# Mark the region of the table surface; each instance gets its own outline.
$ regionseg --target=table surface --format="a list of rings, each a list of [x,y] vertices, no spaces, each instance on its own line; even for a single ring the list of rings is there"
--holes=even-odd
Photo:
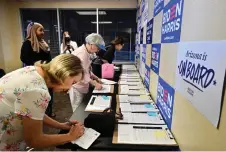
[[[149,150],[162,151],[172,151],[170,150],[175,151],[179,149],[179,147],[174,145],[170,146],[156,145],[141,145],[121,144],[113,144],[112,142],[113,136],[109,137],[99,137],[91,146],[88,150],[146,150],[151,151]],[[83,123],[85,119],[91,112],[84,111],[90,99],[93,94],[92,92],[94,88],[90,88],[89,92],[85,95],[82,102],[81,103],[72,115],[70,119],[79,121]],[[112,99],[111,106],[113,110],[116,110],[116,96],[118,93],[118,84],[115,84],[114,87],[114,93],[108,94],[103,94],[106,95],[112,96]],[[81,149],[77,145],[70,143],[65,143],[67,144],[56,146],[59,148],[75,150],[83,150]],[[120,71],[116,72],[113,80],[114,81],[118,82],[120,74],[121,74],[121,70]],[[62,130],[61,129],[60,134],[65,133],[67,133],[67,131]],[[121,68],[121,66],[120,65],[120,70]]]

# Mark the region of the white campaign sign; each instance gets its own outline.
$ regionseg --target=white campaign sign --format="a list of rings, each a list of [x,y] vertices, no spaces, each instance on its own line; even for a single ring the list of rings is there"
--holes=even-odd
[[[224,80],[225,76],[226,64],[226,41],[205,41],[203,42],[187,42],[179,43],[176,72],[176,90],[184,96],[187,100],[191,102],[194,107],[201,113],[217,128],[219,122],[221,109]]]

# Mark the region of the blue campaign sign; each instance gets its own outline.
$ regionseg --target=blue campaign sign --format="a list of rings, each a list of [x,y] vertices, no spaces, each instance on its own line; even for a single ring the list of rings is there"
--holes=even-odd
[[[159,73],[160,59],[161,45],[162,44],[152,44],[152,48],[151,59],[151,69],[158,75]]]
[[[146,60],[146,44],[143,44],[142,55],[142,60],[145,64]]]
[[[164,0],[155,0],[154,3],[154,18],[160,11],[161,13],[161,11],[164,7]]]
[[[184,0],[172,0],[164,7],[163,11],[162,28],[161,42],[164,43],[170,43],[179,42],[180,40],[181,31],[182,21],[183,10]]]
[[[143,28],[141,28],[140,33],[140,44],[143,44]]]
[[[141,29],[141,16],[138,16],[137,25],[137,31],[138,33]]]
[[[157,91],[157,101],[156,103],[166,123],[169,128],[171,128],[173,112],[174,98],[175,90],[160,77],[159,76]]]
[[[145,64],[145,72],[144,83],[147,89],[149,90],[150,82],[150,67],[149,66]]]
[[[146,38],[146,44],[151,44],[152,42],[152,37],[153,33],[152,35],[153,31],[153,19],[151,19],[147,24],[147,30],[146,35],[147,33]]]

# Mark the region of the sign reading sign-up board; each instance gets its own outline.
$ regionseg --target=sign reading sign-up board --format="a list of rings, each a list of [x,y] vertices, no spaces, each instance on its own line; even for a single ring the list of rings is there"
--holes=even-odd
[[[217,128],[219,122],[222,103],[222,98],[225,75],[226,65],[226,41],[205,41],[203,42],[187,42],[179,43],[178,55],[177,55],[176,80],[176,90],[184,96],[187,100],[191,102],[194,107],[201,113]]]

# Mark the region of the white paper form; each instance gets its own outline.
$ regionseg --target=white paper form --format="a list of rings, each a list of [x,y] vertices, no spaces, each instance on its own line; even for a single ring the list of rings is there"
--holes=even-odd
[[[142,85],[142,84],[141,80],[137,81],[134,82],[134,81],[121,80],[120,79],[119,84],[124,85]]]
[[[141,81],[141,78],[134,79],[128,78],[122,78],[119,80],[124,81],[133,82],[137,82]]]
[[[140,79],[140,76],[138,75],[121,75],[120,78],[123,79]]]
[[[169,130],[166,125],[138,125],[122,124],[118,124],[118,143],[133,144],[160,145],[177,145],[177,144],[172,134]]]
[[[138,103],[120,103],[120,107],[122,112],[157,112],[159,111],[157,107],[154,103],[145,103],[147,104],[140,103],[142,104]]]
[[[96,131],[91,128],[85,128],[85,132],[84,132],[83,136],[82,136],[79,138],[71,142],[71,143],[76,144],[84,149],[88,149],[91,145],[100,135],[100,133]]]
[[[95,96],[93,95],[90,100],[87,106],[86,107],[85,111],[101,111],[105,110],[105,109],[110,107],[111,103],[111,96]]]
[[[134,65],[122,65],[122,69],[129,69],[133,68],[134,69],[135,68],[136,70],[136,66]]]
[[[120,90],[119,94],[135,95],[148,95],[149,93],[146,88],[142,89],[129,89],[131,88],[127,85],[120,85]],[[131,81],[130,83],[132,83]]]
[[[123,120],[118,120],[119,123],[126,123],[143,124],[165,124],[165,123],[160,113],[158,112],[148,112],[138,113],[126,112],[122,112],[123,116]]]
[[[95,89],[94,88],[93,93],[110,93],[111,91],[111,85],[102,85],[102,89],[100,90]]]
[[[121,103],[125,102],[126,103],[153,103],[153,101],[150,96],[146,95],[137,95],[139,96],[133,95],[119,95],[119,102]]]
[[[103,84],[110,85],[116,84],[116,82],[109,80],[105,79],[101,79],[101,81]]]

